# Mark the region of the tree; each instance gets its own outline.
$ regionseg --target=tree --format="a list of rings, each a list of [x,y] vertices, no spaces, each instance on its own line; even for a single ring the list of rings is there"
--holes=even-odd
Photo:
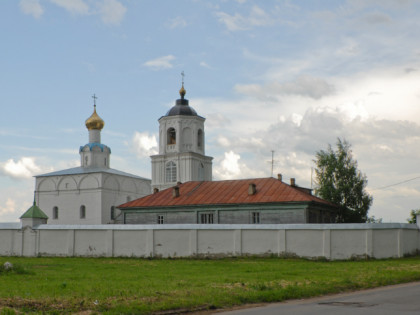
[[[329,144],[327,151],[321,150],[316,153],[316,160],[313,161],[316,163],[316,181],[315,194],[321,198],[335,204],[339,207],[336,221],[340,223],[359,223],[366,222],[368,218],[367,214],[372,203],[373,199],[365,190],[367,183],[366,176],[361,173],[357,168],[357,161],[354,161],[352,157],[351,145],[345,140],[338,139],[336,144],[337,148],[335,152]]]
[[[407,219],[408,223],[416,224],[417,223],[417,219],[416,217],[419,213],[420,215],[420,209],[415,209],[417,210],[411,210],[410,213],[410,217],[411,218]]]

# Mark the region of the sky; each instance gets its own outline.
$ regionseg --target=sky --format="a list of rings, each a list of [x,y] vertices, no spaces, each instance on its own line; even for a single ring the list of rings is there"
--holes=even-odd
[[[111,167],[151,179],[150,155],[157,153],[158,121],[176,102],[184,70],[186,97],[199,115],[205,117],[206,154],[213,157],[213,180],[266,177],[281,173],[286,182],[295,177],[299,186],[313,188],[313,171],[316,152],[335,146],[338,138],[347,140],[360,170],[368,180],[367,191],[374,199],[368,215],[387,222],[406,222],[411,210],[420,208],[420,21],[420,1],[400,0],[310,0],[306,1],[276,0],[255,1],[249,0],[8,0],[0,1],[0,109],[0,222],[14,222],[32,205],[36,175],[80,166],[79,147],[89,141],[84,122],[93,112],[93,93],[97,96],[97,112],[105,122],[101,141],[112,149]]]

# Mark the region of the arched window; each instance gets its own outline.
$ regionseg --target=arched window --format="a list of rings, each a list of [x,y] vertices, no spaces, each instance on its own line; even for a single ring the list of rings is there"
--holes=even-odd
[[[80,206],[80,219],[85,219],[86,217],[86,209],[85,205],[81,205],[83,206]]]
[[[58,219],[58,215],[59,215],[58,211],[58,207],[56,206],[54,206],[53,209],[53,213],[52,218],[54,219]]]
[[[200,163],[198,169],[198,179],[199,181],[203,181],[204,179],[204,167],[203,163]]]
[[[167,143],[168,145],[175,144],[176,144],[176,132],[174,128],[169,128],[167,131]]]
[[[202,148],[203,142],[203,133],[201,129],[198,130],[197,139],[197,146],[198,148]]]
[[[86,155],[85,160],[85,166],[89,165],[88,164],[88,158]]]
[[[166,182],[176,182],[176,176],[177,178],[176,169],[176,164],[172,161],[171,161],[166,164]]]
[[[111,220],[114,220],[116,216],[115,210],[115,206],[111,206],[111,209],[110,214]]]

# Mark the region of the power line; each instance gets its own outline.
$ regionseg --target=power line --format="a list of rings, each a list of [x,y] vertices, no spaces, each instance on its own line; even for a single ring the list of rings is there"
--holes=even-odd
[[[419,176],[406,180],[392,184],[385,186],[373,189],[371,190],[381,190],[395,186],[403,184],[417,179],[420,179],[420,176]]]

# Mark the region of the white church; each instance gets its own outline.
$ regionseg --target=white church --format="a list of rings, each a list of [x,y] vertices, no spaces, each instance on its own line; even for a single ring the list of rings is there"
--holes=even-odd
[[[80,147],[80,167],[63,170],[35,176],[35,201],[39,208],[43,210],[48,217],[48,224],[58,225],[63,224],[78,224],[85,225],[114,223],[120,214],[117,206],[145,196],[157,191],[175,186],[178,182],[199,181],[212,181],[212,157],[205,156],[205,145],[204,118],[198,115],[185,98],[186,92],[183,85],[179,92],[181,97],[167,113],[159,119],[159,154],[152,156],[152,180],[110,168],[110,161],[111,149],[101,142],[101,131],[104,127],[105,123],[96,112],[96,97],[94,96],[94,110],[92,115],[86,120],[85,124],[89,134],[89,142]]]

